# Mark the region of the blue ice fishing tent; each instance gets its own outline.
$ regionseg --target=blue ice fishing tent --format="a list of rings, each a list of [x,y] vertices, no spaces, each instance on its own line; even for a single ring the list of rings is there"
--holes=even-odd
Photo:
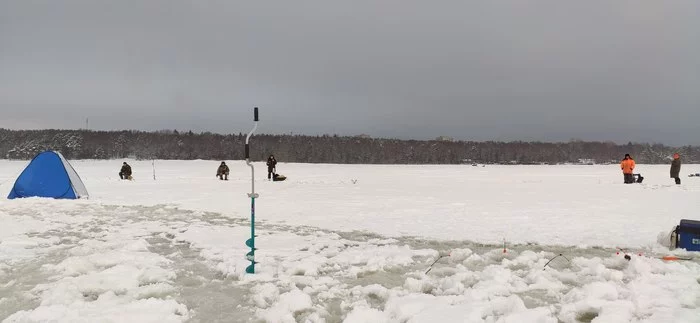
[[[10,199],[29,197],[45,197],[61,199],[67,199],[88,198],[88,193],[82,181],[74,169],[60,153],[53,151],[46,151],[37,155],[24,170],[17,179],[8,197]]]

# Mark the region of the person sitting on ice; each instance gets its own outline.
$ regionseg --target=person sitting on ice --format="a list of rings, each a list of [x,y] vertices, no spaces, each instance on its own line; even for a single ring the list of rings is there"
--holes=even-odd
[[[217,170],[217,175],[215,176],[219,177],[220,180],[228,180],[228,176],[230,171],[228,166],[222,161],[220,165]]]
[[[635,162],[629,154],[625,154],[624,158],[621,163],[621,168],[623,173],[624,179],[624,183],[626,184],[630,184],[635,183],[635,178],[633,173],[635,166]]]
[[[132,176],[132,170],[130,165],[129,165],[125,162],[123,162],[123,164],[119,173],[120,179],[124,180],[127,179],[131,180],[132,179],[131,174]]]

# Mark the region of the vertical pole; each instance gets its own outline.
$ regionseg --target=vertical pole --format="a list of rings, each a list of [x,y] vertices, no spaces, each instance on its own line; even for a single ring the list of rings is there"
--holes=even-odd
[[[152,160],[153,170],[153,180],[156,180],[155,165],[155,160],[156,159]]]
[[[254,274],[255,270],[255,264],[257,263],[255,260],[255,239],[255,200],[259,195],[255,193],[254,174],[254,167],[250,160],[250,153],[249,140],[253,133],[257,128],[259,119],[258,116],[258,108],[254,107],[254,127],[247,135],[245,143],[245,157],[246,163],[251,169],[251,191],[248,195],[251,199],[251,238],[246,241],[246,245],[251,249],[246,255],[246,258],[252,263],[246,267],[246,273]]]

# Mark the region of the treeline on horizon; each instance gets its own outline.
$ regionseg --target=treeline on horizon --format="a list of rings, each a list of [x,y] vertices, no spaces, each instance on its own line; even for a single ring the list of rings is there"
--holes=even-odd
[[[660,144],[632,143],[621,145],[610,142],[599,142],[573,141],[556,143],[515,141],[511,142],[429,140],[423,141],[328,135],[313,136],[256,134],[251,140],[251,160],[266,160],[268,154],[274,154],[278,161],[306,163],[383,164],[450,164],[471,163],[496,164],[616,163],[627,153],[631,154],[638,163],[661,164],[668,163],[673,152],[680,152],[685,163],[696,163],[700,161],[700,146],[672,147]],[[244,158],[245,133],[223,135],[208,132],[196,133],[189,131],[166,130],[150,132],[129,130],[118,131],[62,130],[16,130],[0,129],[0,158],[27,160],[44,150],[58,150],[68,159],[167,159],[240,160]]]

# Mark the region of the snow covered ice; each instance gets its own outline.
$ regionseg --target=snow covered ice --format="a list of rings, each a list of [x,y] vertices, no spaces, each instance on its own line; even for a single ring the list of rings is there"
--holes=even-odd
[[[688,178],[678,187],[668,177],[668,166],[637,166],[645,178],[644,184],[624,185],[618,166],[435,166],[279,164],[277,168],[289,178],[285,182],[268,182],[261,177],[265,165],[257,164],[257,259],[256,275],[245,274],[245,240],[249,238],[249,169],[241,162],[230,162],[231,180],[220,181],[213,176],[219,161],[156,161],[157,180],[153,180],[151,161],[131,161],[135,181],[120,181],[117,174],[121,161],[71,161],[90,192],[91,199],[72,201],[32,198],[0,201],[0,322],[523,322],[700,322],[700,254],[664,248],[671,228],[684,218],[698,219],[700,179]],[[0,193],[7,194],[27,161],[0,161]],[[658,257],[670,254],[693,258],[689,261],[663,261]],[[696,165],[684,165],[684,170],[699,169]]]

